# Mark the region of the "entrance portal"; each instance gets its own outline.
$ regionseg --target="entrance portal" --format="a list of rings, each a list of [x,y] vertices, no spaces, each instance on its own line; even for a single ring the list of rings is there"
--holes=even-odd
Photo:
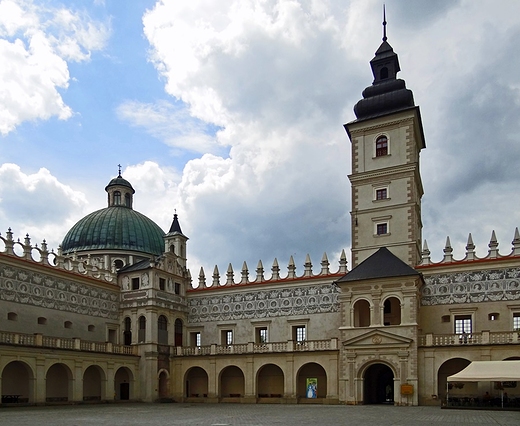
[[[364,404],[394,404],[394,376],[392,371],[388,366],[381,364],[376,364],[369,367],[366,371],[364,378]]]

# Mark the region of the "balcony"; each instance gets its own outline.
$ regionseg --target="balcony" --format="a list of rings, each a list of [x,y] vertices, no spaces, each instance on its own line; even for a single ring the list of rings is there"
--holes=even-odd
[[[499,332],[482,331],[478,333],[465,334],[461,335],[457,334],[428,334],[419,336],[419,346],[425,347],[438,346],[453,346],[476,345],[491,345],[514,344],[520,344],[520,339],[519,332],[515,331]]]
[[[173,347],[172,356],[196,356],[219,355],[248,354],[280,353],[301,352],[324,351],[331,351],[338,350],[338,340],[335,338],[327,340],[312,340],[301,342],[290,341],[282,342],[254,343],[237,344],[229,345],[218,345],[214,344],[205,346],[191,347]]]
[[[70,350],[107,353],[127,355],[137,355],[137,351],[135,346],[128,346],[115,344],[108,342],[102,342],[88,341],[77,338],[62,338],[47,336],[40,334],[29,334],[6,332],[0,332],[0,344],[4,344],[29,347],[39,347]]]

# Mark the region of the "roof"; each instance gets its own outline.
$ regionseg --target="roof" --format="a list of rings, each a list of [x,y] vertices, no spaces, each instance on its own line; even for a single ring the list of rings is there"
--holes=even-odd
[[[112,179],[105,188],[105,190],[112,186],[123,186],[128,188],[131,189],[133,195],[135,191],[130,182],[125,179],[119,174],[117,177]]]
[[[167,235],[170,236],[177,234],[177,235],[181,235],[185,237],[183,233],[182,232],[178,218],[178,216],[175,212],[172,224],[169,231]]]
[[[152,255],[161,255],[164,251],[164,232],[157,224],[143,214],[125,206],[111,206],[91,213],[80,220],[69,230],[62,243],[62,250],[64,254],[69,254],[75,251],[98,250],[126,250],[142,252]]]
[[[520,360],[506,360],[504,361],[473,361],[464,369],[458,373],[447,377],[447,382],[467,382],[490,381],[520,381]]]
[[[151,260],[149,259],[144,259],[140,261],[133,264],[127,265],[119,269],[118,273],[125,272],[132,272],[149,269],[150,267]]]
[[[404,276],[420,275],[421,274],[411,267],[396,256],[389,250],[385,247],[382,247],[337,281],[335,282],[349,282],[363,280]]]

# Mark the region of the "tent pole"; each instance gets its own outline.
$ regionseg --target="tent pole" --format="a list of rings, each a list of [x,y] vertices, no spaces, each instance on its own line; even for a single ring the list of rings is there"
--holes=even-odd
[[[449,404],[449,391],[448,380],[446,380],[446,406],[450,405]]]

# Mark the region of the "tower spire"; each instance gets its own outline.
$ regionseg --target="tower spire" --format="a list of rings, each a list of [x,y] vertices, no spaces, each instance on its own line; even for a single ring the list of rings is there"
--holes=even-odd
[[[387,41],[386,28],[387,23],[386,20],[386,11],[385,4],[383,4],[383,23],[382,21],[383,28],[383,36],[382,40],[383,42]]]

